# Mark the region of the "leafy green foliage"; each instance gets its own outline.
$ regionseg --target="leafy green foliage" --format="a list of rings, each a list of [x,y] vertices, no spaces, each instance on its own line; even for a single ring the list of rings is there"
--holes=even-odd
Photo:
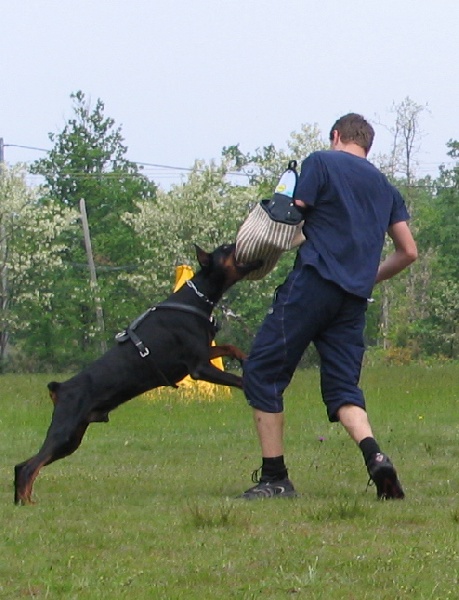
[[[34,164],[31,171],[44,177],[45,187],[31,191],[24,182],[24,171],[2,172],[0,184],[0,224],[3,229],[0,266],[2,270],[0,355],[8,348],[10,368],[28,370],[75,368],[98,355],[104,342],[146,308],[160,300],[172,290],[177,264],[189,264],[196,269],[194,243],[209,251],[223,242],[232,242],[252,205],[270,195],[290,159],[300,162],[311,152],[328,147],[317,125],[303,124],[299,131],[291,133],[284,150],[271,144],[245,153],[238,145],[223,148],[221,160],[196,163],[187,178],[180,184],[163,191],[143,175],[140,167],[126,159],[127,149],[121,131],[112,118],[106,116],[104,103],[99,99],[92,108],[83,91],[72,94],[73,114],[60,132],[48,134],[54,146],[47,156]],[[426,356],[457,358],[457,308],[454,300],[459,277],[458,166],[442,167],[438,178],[415,179],[415,152],[419,144],[420,120],[424,107],[407,98],[393,108],[393,146],[388,156],[379,156],[380,165],[403,193],[412,214],[411,225],[419,246],[420,260],[397,277],[376,287],[367,314],[367,344],[380,346],[393,357],[417,359]],[[235,343],[247,350],[277,287],[284,280],[295,258],[294,252],[284,254],[274,271],[261,281],[242,281],[229,290],[222,303],[220,340]],[[78,205],[83,197],[86,203],[98,284],[97,290],[91,288]],[[95,309],[98,302],[102,305],[106,333],[99,331]],[[451,140],[448,144],[450,158],[459,160],[459,142]],[[314,350],[305,357],[306,364],[315,364]],[[388,240],[385,253],[392,247]]]
[[[64,366],[72,356],[75,361],[87,360],[98,352],[101,336],[113,334],[138,312],[144,309],[147,299],[139,289],[136,294],[124,275],[135,267],[135,263],[142,260],[142,244],[121,217],[127,211],[136,212],[136,201],[155,202],[156,186],[142,175],[137,165],[126,160],[125,154],[127,150],[119,128],[115,128],[113,119],[105,117],[103,101],[98,100],[92,109],[83,92],[72,94],[74,117],[67,122],[62,132],[48,136],[55,145],[46,158],[37,161],[32,168],[33,172],[43,176],[46,182],[46,191],[39,200],[39,205],[57,204],[79,211],[80,198],[85,200],[89,223],[93,253],[98,275],[98,294],[104,308],[106,334],[99,332],[95,317],[95,291],[91,291],[81,224],[76,219],[73,227],[62,234],[61,242],[66,246],[62,253],[62,262],[66,273],[60,272],[52,281],[54,300],[51,306],[53,327],[37,319],[35,328],[30,332],[37,341],[52,333],[51,347],[44,345],[51,351],[47,360]],[[55,352],[62,352],[62,347],[68,349],[60,358]]]
[[[450,169],[441,168],[439,177],[433,184],[432,192],[422,203],[420,215],[420,224],[418,236],[420,248],[431,262],[431,271],[428,278],[424,279],[424,290],[420,296],[424,301],[423,309],[412,326],[413,338],[426,354],[435,355],[454,359],[459,357],[458,332],[457,325],[459,317],[458,308],[458,293],[459,267],[457,257],[459,253],[459,162]],[[451,140],[447,145],[449,149],[448,155],[455,160],[459,159],[459,142]]]
[[[36,318],[45,315],[51,310],[54,300],[54,293],[50,283],[58,274],[63,278],[66,270],[62,257],[65,247],[62,241],[61,234],[69,229],[76,216],[74,210],[51,201],[41,205],[35,192],[26,186],[25,179],[25,169],[19,166],[11,169],[1,168],[0,181],[1,281],[1,355],[2,365],[8,351],[10,336],[20,339],[22,331],[31,332]],[[40,340],[46,344],[48,340]]]

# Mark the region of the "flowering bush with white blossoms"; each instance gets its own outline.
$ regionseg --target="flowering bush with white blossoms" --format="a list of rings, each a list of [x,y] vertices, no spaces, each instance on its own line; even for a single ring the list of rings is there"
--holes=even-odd
[[[0,262],[1,330],[2,344],[0,350],[4,353],[8,335],[27,324],[18,318],[18,309],[26,307],[30,311],[49,308],[53,293],[47,282],[49,273],[63,268],[62,256],[65,246],[59,239],[60,234],[74,224],[77,216],[75,211],[49,202],[44,204],[38,202],[38,191],[27,186],[25,180],[25,168],[20,165],[10,168],[3,165],[0,172]]]

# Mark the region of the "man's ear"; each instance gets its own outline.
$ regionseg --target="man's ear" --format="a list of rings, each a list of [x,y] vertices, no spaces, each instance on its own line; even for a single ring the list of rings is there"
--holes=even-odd
[[[333,129],[332,135],[331,146],[334,147],[339,143],[340,139],[340,135],[339,131],[335,129],[334,131]]]
[[[196,252],[197,259],[201,267],[201,268],[205,268],[209,266],[210,264],[210,254],[206,252],[202,249],[196,244],[194,244]]]

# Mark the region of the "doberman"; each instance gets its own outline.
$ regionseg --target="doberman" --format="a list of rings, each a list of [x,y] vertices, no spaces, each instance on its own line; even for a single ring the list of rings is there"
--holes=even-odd
[[[156,387],[173,386],[188,374],[193,378],[227,386],[242,387],[242,377],[220,370],[209,361],[215,358],[226,356],[242,361],[246,355],[233,345],[211,345],[216,329],[212,314],[213,307],[227,289],[262,264],[260,260],[245,264],[238,264],[235,257],[235,244],[221,245],[210,254],[196,246],[196,255],[201,268],[187,283],[166,300],[151,308],[117,336],[118,343],[72,378],[61,383],[51,382],[48,386],[54,408],[51,422],[44,442],[38,454],[15,466],[15,504],[32,504],[32,490],[34,481],[42,467],[71,454],[78,448],[89,424],[93,422],[107,422],[109,412],[130,399]]]

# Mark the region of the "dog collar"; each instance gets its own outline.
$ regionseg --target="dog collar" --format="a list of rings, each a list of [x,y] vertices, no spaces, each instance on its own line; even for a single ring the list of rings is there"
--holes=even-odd
[[[197,289],[195,285],[191,280],[187,280],[185,283],[195,292],[197,296],[209,304],[213,307],[214,303],[207,298],[204,294]]]

